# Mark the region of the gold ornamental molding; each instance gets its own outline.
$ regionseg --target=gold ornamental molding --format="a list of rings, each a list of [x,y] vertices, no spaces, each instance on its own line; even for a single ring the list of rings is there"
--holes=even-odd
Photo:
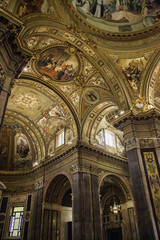
[[[153,108],[147,111],[138,112],[137,110],[130,110],[126,112],[122,115],[115,119],[113,122],[114,127],[118,128],[121,124],[126,122],[128,120],[143,120],[151,118],[157,118],[159,121],[160,117],[160,110],[156,109],[157,108]]]
[[[53,165],[63,161],[66,157],[70,158],[71,154],[76,153],[78,153],[77,158],[77,162],[78,160],[78,154],[80,159],[81,155],[80,157],[81,153],[85,151],[85,150],[90,152],[91,153],[99,155],[99,156],[108,157],[113,160],[124,163],[124,164],[128,164],[127,160],[125,157],[117,156],[108,152],[102,151],[101,149],[97,148],[95,150],[95,146],[91,147],[92,146],[84,143],[78,143],[74,145],[72,145],[68,148],[64,148],[66,149],[62,152],[62,150],[59,154],[58,152],[53,156],[49,158],[46,158],[43,162],[42,160],[39,164],[31,168],[33,169],[24,170],[20,171],[0,171],[0,176],[6,177],[9,176],[16,176],[14,177],[22,176],[20,177],[32,176],[32,174],[37,174],[43,171],[44,171],[44,169],[48,167],[52,167]],[[87,167],[88,170],[91,167]]]

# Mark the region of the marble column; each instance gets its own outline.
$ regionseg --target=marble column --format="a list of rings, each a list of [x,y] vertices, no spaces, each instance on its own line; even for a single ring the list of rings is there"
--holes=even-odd
[[[159,207],[158,203],[160,198],[160,186],[159,163],[158,158],[159,152],[157,151],[157,147],[159,150],[160,123],[160,112],[154,109],[149,110],[151,111],[146,112],[138,113],[131,111],[128,112],[116,121],[114,125],[118,128],[123,131],[124,135],[124,142],[126,149],[127,154],[132,186],[133,195],[137,212],[139,233],[141,240],[145,239],[150,240],[155,239],[159,240],[159,230],[160,222]]]
[[[73,184],[73,239],[78,240],[102,240],[101,220],[100,219],[100,207],[98,189],[98,177],[95,173],[87,171],[87,167],[86,166],[77,164],[76,167],[74,165]]]

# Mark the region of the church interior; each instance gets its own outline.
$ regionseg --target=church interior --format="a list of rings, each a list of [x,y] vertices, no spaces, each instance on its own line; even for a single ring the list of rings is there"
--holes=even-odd
[[[160,240],[160,0],[154,0],[5,0],[0,0],[0,239],[29,240]]]

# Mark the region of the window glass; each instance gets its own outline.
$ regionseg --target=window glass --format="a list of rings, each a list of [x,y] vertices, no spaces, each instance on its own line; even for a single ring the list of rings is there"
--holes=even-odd
[[[58,133],[57,138],[57,147],[58,147],[64,144],[64,130],[62,130],[62,131]]]
[[[23,221],[23,213],[24,207],[13,207],[12,211],[12,215],[10,219],[9,232],[9,236],[20,236],[21,234],[22,227]]]
[[[104,139],[105,145],[107,145],[115,148],[116,146],[115,141],[115,137],[113,133],[105,129],[104,132]]]

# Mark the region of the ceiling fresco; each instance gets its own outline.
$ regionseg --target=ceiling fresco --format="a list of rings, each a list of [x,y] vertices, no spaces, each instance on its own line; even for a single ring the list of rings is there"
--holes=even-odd
[[[8,102],[7,109],[4,121],[3,132],[6,137],[6,142],[8,138],[12,138],[12,142],[14,142],[14,149],[10,146],[8,150],[9,151],[5,157],[7,159],[12,151],[14,156],[10,161],[10,169],[24,169],[30,166],[35,163],[32,161],[42,161],[47,155],[52,153],[53,145],[54,141],[52,140],[56,132],[63,128],[67,126],[71,129],[72,134],[72,138],[77,135],[77,131],[73,116],[72,116],[71,112],[63,100],[53,91],[47,87],[37,82],[27,79],[17,79],[13,88]],[[5,144],[0,144],[0,158],[3,157],[3,153],[6,146]],[[49,146],[49,151],[47,150]],[[9,133],[9,135],[5,134]]]
[[[52,91],[46,87],[38,83],[31,81],[21,79],[23,80],[17,80],[17,83],[13,89],[7,105],[7,110],[14,111],[18,114],[25,116],[32,121],[38,126],[40,131],[43,136],[49,137],[53,133],[53,129],[56,130],[59,125],[64,126],[67,120],[68,122],[72,115],[65,103]]]
[[[142,29],[151,26],[156,22],[160,21],[160,2],[157,0],[148,1],[142,0],[134,1],[128,0],[130,1],[120,0],[97,0],[99,1],[93,0],[71,0],[72,3],[75,9],[89,22],[96,25],[98,27],[106,29],[110,31],[132,31]]]
[[[20,112],[25,115],[26,115],[32,119],[35,120],[40,114],[42,112],[52,103],[52,100],[48,98],[45,94],[32,88],[33,87],[19,86],[15,85],[15,86],[12,91],[11,95],[8,102],[7,109],[16,110],[14,111]]]
[[[117,32],[137,31],[153,25],[160,21],[160,4],[158,0],[141,0],[135,1],[115,0],[76,0],[64,1],[63,5],[60,0],[21,1],[17,0],[17,5],[12,13],[16,15],[22,22],[24,27],[18,37],[21,47],[29,51],[32,57],[16,80],[8,101],[6,115],[4,121],[4,128],[0,137],[5,140],[0,145],[0,157],[5,159],[4,164],[9,155],[9,151],[14,151],[14,168],[23,168],[23,162],[29,160],[33,165],[33,161],[42,161],[46,158],[55,154],[55,148],[56,144],[55,137],[59,130],[65,127],[67,143],[78,136],[77,129],[81,138],[88,143],[95,144],[103,143],[101,136],[96,134],[106,127],[118,135],[117,140],[117,145],[122,155],[124,150],[121,143],[122,138],[121,133],[116,131],[111,125],[113,121],[129,109],[133,109],[135,100],[141,95],[142,91],[141,82],[146,80],[146,86],[150,75],[156,70],[156,77],[160,67],[153,66],[149,70],[149,65],[155,56],[150,56],[154,51],[151,45],[145,54],[143,49],[140,49],[143,44],[143,39],[136,41],[127,41],[121,42],[105,39],[105,32],[101,40],[101,33],[99,36],[92,34],[91,30],[86,32],[87,22],[91,23],[98,32],[99,28],[110,31]],[[55,19],[52,11],[54,3],[63,8],[69,4],[73,11],[70,11],[70,23]],[[86,25],[81,24],[78,29],[74,26],[72,17],[76,12],[77,16],[83,16]],[[157,82],[155,88],[155,105],[160,108],[160,92],[159,83]],[[11,136],[14,142],[14,149],[7,150],[6,146]],[[145,40],[151,43],[152,37]],[[68,20],[68,13],[66,7],[67,18]],[[156,51],[158,56],[158,46]],[[103,150],[107,150],[103,145]],[[115,153],[115,150],[109,152]]]
[[[133,90],[134,91],[138,91],[138,89],[140,86],[140,82],[142,75],[143,72],[145,67],[148,60],[148,58],[144,57],[140,57],[142,58],[123,59],[119,59],[117,60],[117,64],[119,65],[121,70],[128,82],[130,86]]]
[[[9,131],[11,130],[13,132],[12,136],[13,140],[10,142],[16,142],[16,138],[15,140],[14,137],[16,134],[21,134],[21,133],[26,136],[24,137],[27,138],[31,147],[30,150],[30,159],[39,160],[43,158],[44,158],[45,154],[46,154],[45,147],[44,139],[43,139],[41,134],[40,131],[35,123],[25,115],[22,115],[21,113],[9,110],[7,110],[5,115],[3,127]],[[28,155],[27,158],[20,158],[20,156],[16,155],[15,156],[16,149],[14,153],[15,160],[18,158],[19,160],[28,160]],[[31,156],[32,154],[32,158]]]
[[[61,47],[55,47],[44,52],[41,56],[37,63],[37,67],[41,74],[44,74],[50,77],[54,80],[68,81],[72,79],[75,75],[77,75],[79,70],[79,66],[77,57],[66,49]]]
[[[42,12],[42,13],[47,11],[48,7],[48,2],[45,0],[36,0],[32,1],[28,0],[24,0],[20,2],[19,1],[19,5],[17,11],[18,16],[21,18],[29,14],[37,12],[36,13]]]

